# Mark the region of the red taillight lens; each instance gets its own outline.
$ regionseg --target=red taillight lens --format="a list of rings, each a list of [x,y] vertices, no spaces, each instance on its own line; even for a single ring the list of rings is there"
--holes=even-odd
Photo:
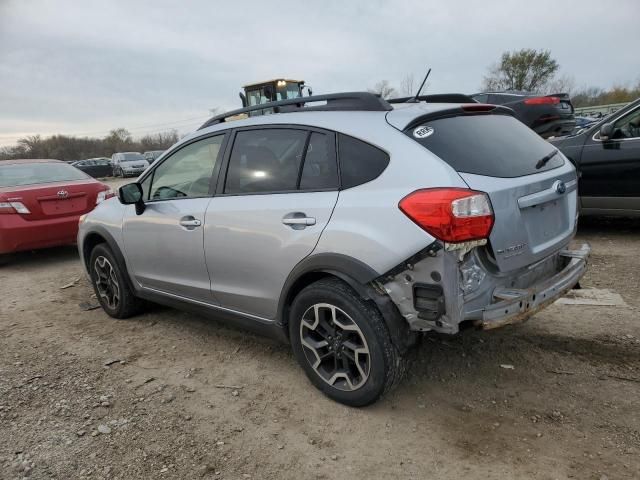
[[[561,98],[552,96],[546,96],[544,97],[536,97],[525,99],[524,103],[528,105],[559,104]]]
[[[115,192],[110,188],[106,189],[108,190],[105,190],[98,192],[96,200],[96,205],[97,205],[105,200],[115,196]]]
[[[486,193],[460,188],[435,188],[415,191],[404,198],[399,202],[399,207],[412,221],[438,239],[454,243],[473,240],[486,239],[490,234],[494,221],[494,216],[490,201]]]
[[[14,214],[18,213],[23,214],[28,214],[30,213],[29,209],[22,203],[17,201],[4,202],[0,202],[0,214]]]

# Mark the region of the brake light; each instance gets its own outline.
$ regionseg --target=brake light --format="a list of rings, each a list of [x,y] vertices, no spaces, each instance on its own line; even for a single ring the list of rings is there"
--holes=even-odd
[[[464,104],[460,107],[466,112],[488,112],[493,110],[497,107],[496,106],[491,104]]]
[[[105,200],[114,196],[116,196],[114,192],[111,188],[107,188],[109,189],[98,192],[96,200],[96,205],[97,205]]]
[[[494,223],[494,214],[487,193],[460,188],[435,188],[415,191],[402,199],[399,203],[399,207],[412,221],[439,240],[455,243],[488,238]]]
[[[524,103],[528,105],[559,104],[561,98],[552,96],[545,96],[543,97],[536,97],[525,99]]]
[[[8,202],[0,202],[0,214],[14,214],[18,213],[23,214],[29,214],[31,213],[27,207],[21,202],[15,201],[10,201]]]

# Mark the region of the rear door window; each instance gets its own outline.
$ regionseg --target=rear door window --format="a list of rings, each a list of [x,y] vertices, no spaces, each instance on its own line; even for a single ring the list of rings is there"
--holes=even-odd
[[[366,183],[376,178],[385,170],[389,163],[389,155],[382,150],[367,143],[352,137],[342,134],[338,134],[338,152],[340,167],[341,182],[343,189],[349,188]]]
[[[332,139],[329,135],[322,133],[312,132],[308,144],[304,161],[299,188],[302,190],[313,190],[338,189],[338,175]]]
[[[564,163],[562,155],[556,155],[543,166],[536,168],[536,164],[544,157],[553,152],[555,148],[518,120],[508,115],[465,115],[455,117],[435,119],[405,131],[405,133],[451,166],[457,171],[466,173],[505,178],[529,175],[557,168]],[[421,127],[429,127],[433,130],[428,136],[418,136],[413,133]]]

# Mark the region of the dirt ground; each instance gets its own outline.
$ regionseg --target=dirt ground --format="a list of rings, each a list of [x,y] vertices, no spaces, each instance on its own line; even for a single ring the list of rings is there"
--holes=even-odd
[[[640,220],[588,220],[580,227],[579,238],[591,242],[594,254],[583,285],[611,289],[621,294],[629,307],[553,305],[526,323],[489,332],[469,330],[455,337],[429,335],[423,341],[407,379],[393,392],[369,408],[353,409],[329,401],[311,386],[286,346],[223,325],[215,321],[160,307],[126,321],[113,320],[99,309],[84,311],[80,304],[96,302],[84,277],[70,288],[61,288],[81,277],[81,269],[74,246],[22,254],[0,270],[0,478],[71,479],[203,478],[216,479],[359,479],[382,478],[413,479],[639,479],[640,467]]]

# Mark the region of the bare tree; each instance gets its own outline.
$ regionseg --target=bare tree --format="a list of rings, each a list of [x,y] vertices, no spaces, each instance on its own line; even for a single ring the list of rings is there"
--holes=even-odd
[[[396,92],[395,88],[390,85],[389,81],[385,80],[381,80],[374,85],[373,88],[368,89],[369,92],[375,94],[380,95],[381,98],[386,99],[394,96]]]
[[[543,89],[547,83],[551,80],[560,66],[552,57],[549,50],[522,49],[518,51],[503,53],[500,62],[491,68],[488,75],[484,77],[483,90],[487,91],[496,90],[520,90],[537,92]]]
[[[411,96],[415,95],[416,91],[414,75],[412,74],[408,74],[401,80],[400,87],[401,94],[407,96]]]
[[[570,95],[576,90],[575,84],[575,80],[573,76],[567,75],[563,75],[561,76],[557,76],[550,80],[544,87],[539,90],[540,93],[548,94],[557,93],[566,93]]]

